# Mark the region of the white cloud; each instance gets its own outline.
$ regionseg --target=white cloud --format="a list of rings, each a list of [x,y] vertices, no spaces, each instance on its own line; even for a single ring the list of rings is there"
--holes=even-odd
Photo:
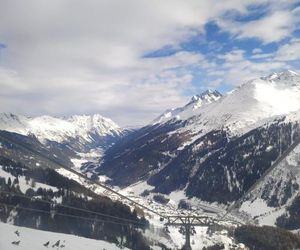
[[[261,48],[256,48],[252,50],[253,55],[254,54],[258,54],[263,53],[263,52]]]
[[[244,51],[242,50],[234,50],[228,53],[219,55],[220,60],[221,59],[224,59],[226,63],[234,62],[238,62],[244,60]]]
[[[263,40],[266,43],[275,41],[279,41],[286,37],[290,36],[295,27],[294,26],[293,17],[289,11],[278,11],[274,13],[259,20],[249,22],[237,28],[238,37],[243,38],[256,37]]]
[[[225,84],[233,86],[238,86],[247,81],[259,77],[264,76],[272,72],[280,71],[289,68],[289,66],[286,62],[273,59],[269,61],[262,61],[258,62],[256,61],[252,61],[245,56],[245,52],[241,50],[234,50],[224,54],[218,56],[225,61],[220,65],[216,65],[210,69],[210,75],[217,77],[216,83],[218,83],[217,87],[220,84]]]
[[[99,113],[109,116],[114,116],[116,120],[124,124],[129,121],[133,124],[138,124],[149,121],[171,105],[177,106],[181,105],[186,101],[182,96],[182,91],[191,87],[192,76],[187,68],[191,65],[195,66],[205,60],[198,54],[184,52],[180,52],[168,57],[156,58],[147,58],[139,61],[138,65],[132,69],[123,69],[119,72],[109,74],[97,75],[82,71],[78,71],[68,77],[63,75],[42,77],[44,81],[40,82],[40,77],[33,77],[30,73],[27,77],[25,73],[21,78],[16,71],[4,70],[0,71],[1,87],[5,90],[1,92],[0,105],[3,111],[12,111],[25,114],[31,114],[32,109],[37,114],[48,114],[59,115],[75,113]]]
[[[258,53],[253,55],[252,54],[251,59],[260,59],[267,60],[273,57],[273,53],[264,53],[258,54]]]
[[[281,40],[292,35],[292,32],[296,29],[298,21],[298,9],[291,11],[287,9],[285,10],[281,10],[275,9],[267,15],[259,19],[246,22],[237,21],[233,20],[219,20],[218,24],[225,30],[230,32],[240,39],[247,38],[256,38],[266,43],[276,42]]]
[[[276,58],[279,60],[287,61],[300,60],[300,41],[299,39],[295,39],[290,42],[291,43],[286,44],[279,48],[279,49],[276,54]]]
[[[211,2],[191,0],[187,1],[173,0],[155,1],[137,0],[120,1],[114,0],[107,1],[55,0],[35,0],[25,1],[12,0],[0,2],[0,41],[8,46],[1,50],[0,69],[1,107],[2,111],[10,111],[36,115],[44,113],[57,114],[85,113],[98,112],[103,113],[122,123],[139,123],[153,118],[155,114],[172,105],[176,106],[182,103],[182,92],[188,85],[192,78],[187,69],[191,64],[198,64],[201,58],[191,53],[181,53],[165,58],[145,59],[141,56],[146,52],[167,45],[175,45],[196,32],[201,31],[205,22],[224,11],[220,4]],[[172,69],[176,67],[180,70],[175,75]],[[242,11],[244,4],[235,4]],[[124,107],[127,107],[128,114],[124,115]],[[119,110],[123,110],[121,116]]]

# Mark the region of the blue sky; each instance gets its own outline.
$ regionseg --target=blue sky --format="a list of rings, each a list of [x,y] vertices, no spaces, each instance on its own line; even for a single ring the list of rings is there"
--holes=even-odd
[[[242,52],[244,60],[248,60],[255,64],[266,63],[272,56],[279,52],[282,46],[293,44],[293,41],[300,38],[300,23],[296,18],[296,27],[287,35],[267,42],[259,37],[251,37],[251,32],[248,37],[242,38],[238,38],[228,30],[223,30],[216,21],[209,21],[204,26],[204,31],[198,33],[181,43],[175,47],[167,46],[148,52],[143,56],[146,58],[155,58],[171,56],[182,51],[204,55],[207,60],[216,64],[216,67],[221,67],[226,61],[226,59],[221,59],[219,55],[229,54],[234,51],[238,51]],[[266,18],[270,15],[269,4],[248,6],[249,11],[244,14],[236,13],[233,11],[229,11],[223,15],[223,18],[228,18],[243,25],[249,23],[262,20]],[[201,89],[211,88],[210,83],[219,78],[211,77],[204,71],[196,67],[190,69],[193,75],[192,83],[196,89],[203,90]],[[299,57],[295,60],[284,60],[285,64],[279,67],[274,67],[274,71],[277,70],[281,71],[286,69],[299,70],[300,62]],[[237,84],[234,82],[223,80],[218,84],[213,87],[224,93],[232,89]],[[286,11],[296,11],[299,5],[296,1],[286,7]],[[184,94],[192,94],[194,90],[188,91]],[[273,71],[267,70],[265,74],[271,73]],[[238,79],[238,85],[243,82]],[[259,57],[259,55],[266,55],[266,57]],[[253,79],[259,75],[252,75]],[[300,51],[295,51],[295,53],[300,53]]]
[[[214,0],[163,0],[126,0],[97,1],[91,0],[30,0],[25,3],[15,0],[5,0],[0,3],[1,22],[0,27],[0,112],[10,112],[28,115],[63,115],[100,113],[111,118],[121,125],[139,125],[147,123],[168,108],[184,105],[192,95],[197,94],[207,89],[216,89],[223,93],[232,89],[250,79],[267,75],[275,71],[291,70],[300,71],[300,1],[280,0],[226,0],[222,1]]]

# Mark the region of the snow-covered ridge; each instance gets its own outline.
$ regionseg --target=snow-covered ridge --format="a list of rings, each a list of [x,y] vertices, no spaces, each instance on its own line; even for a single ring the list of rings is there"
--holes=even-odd
[[[205,93],[214,96],[210,99],[199,96],[199,98],[193,97],[191,102],[184,107],[166,111],[152,123],[163,123],[174,118],[181,120],[189,120],[188,125],[181,129],[191,131],[199,136],[199,131],[204,134],[214,129],[226,129],[232,134],[241,134],[261,125],[267,120],[277,116],[286,115],[300,110],[300,75],[292,71],[286,71],[278,73],[274,73],[268,76],[252,80],[245,83],[240,86],[233,91],[222,96],[211,92]],[[198,104],[200,99],[200,106]]]
[[[278,73],[275,72],[266,77],[261,77],[261,79],[269,81],[287,81],[287,83],[293,83],[295,81],[299,81],[299,79],[300,75],[298,73],[291,70],[286,70],[288,71],[285,71]]]
[[[207,90],[198,95],[194,95],[191,99],[191,100],[186,106],[191,104],[198,105],[196,106],[203,104],[208,104],[213,102],[217,100],[223,95],[216,90],[212,91],[213,90]]]
[[[97,114],[93,115],[75,115],[67,118],[63,117],[42,116],[36,117],[28,117],[21,115],[17,115],[9,113],[0,113],[0,129],[25,135],[33,134],[41,141],[49,140],[58,142],[62,142],[69,138],[76,138],[80,137],[87,141],[91,141],[91,134],[96,134],[100,136],[113,135],[118,135],[123,131],[120,127],[110,119]]]
[[[152,124],[162,123],[175,118],[179,120],[191,115],[195,112],[194,111],[205,105],[207,105],[216,101],[222,97],[222,94],[215,90],[207,90],[202,93],[198,95],[194,95],[191,99],[188,104],[187,104],[183,107],[170,109],[165,111],[165,112],[153,121]]]

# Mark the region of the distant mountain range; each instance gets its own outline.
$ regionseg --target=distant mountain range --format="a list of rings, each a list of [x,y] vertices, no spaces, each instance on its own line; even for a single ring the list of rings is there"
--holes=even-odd
[[[40,152],[52,159],[70,167],[74,166],[72,159],[76,158],[81,153],[87,153],[95,149],[105,150],[105,154],[98,162],[88,163],[84,166],[85,171],[92,169],[94,173],[110,177],[110,184],[124,187],[142,181],[153,187],[146,191],[166,194],[181,191],[189,198],[196,197],[203,201],[230,204],[241,199],[241,209],[261,221],[268,221],[292,228],[297,218],[293,209],[300,200],[298,195],[300,186],[300,145],[295,145],[300,139],[300,75],[292,71],[285,71],[246,82],[229,93],[223,95],[216,91],[209,90],[193,97],[185,106],[168,110],[145,127],[127,132],[110,120],[99,115],[87,116],[74,116],[67,118],[44,116],[33,118],[11,114],[0,114],[0,154],[31,166],[50,163],[37,158],[24,149],[12,146],[5,138],[16,140],[30,148]]]
[[[49,116],[29,117],[19,115],[2,113],[0,116],[0,129],[24,135],[33,135],[42,143],[46,144],[50,141],[65,144],[74,149],[82,152],[98,146],[105,147],[114,141],[114,138],[119,137],[122,133],[122,129],[110,119],[97,114],[93,115],[75,115],[67,118],[63,117],[53,117]]]
[[[2,154],[8,155],[12,158],[30,165],[35,165],[30,159],[36,157],[26,150],[19,148],[10,149],[8,141],[3,141],[3,137],[21,142],[28,148],[36,150],[61,163],[67,166],[74,167],[74,159],[80,159],[82,155],[98,150],[102,151],[114,143],[123,135],[124,131],[115,123],[110,119],[97,114],[88,116],[88,115],[65,117],[53,117],[49,116],[29,117],[7,113],[2,113],[0,116],[0,141],[2,145],[0,152]],[[47,164],[43,159],[40,163]]]

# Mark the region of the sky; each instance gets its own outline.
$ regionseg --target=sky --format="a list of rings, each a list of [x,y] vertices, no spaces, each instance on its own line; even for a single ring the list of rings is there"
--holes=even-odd
[[[216,89],[224,93],[251,79],[288,69],[300,72],[300,1],[274,0],[150,0],[0,0],[0,112],[9,112],[32,116],[43,115],[66,116],[77,114],[92,114],[96,113],[109,117],[122,126],[137,126],[147,124],[168,108],[182,106],[194,95],[202,92],[207,89]]]

